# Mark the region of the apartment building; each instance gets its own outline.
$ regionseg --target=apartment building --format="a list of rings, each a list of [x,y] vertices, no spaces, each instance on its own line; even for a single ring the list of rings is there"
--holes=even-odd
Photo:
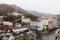
[[[60,15],[57,15],[57,27],[60,27]]]

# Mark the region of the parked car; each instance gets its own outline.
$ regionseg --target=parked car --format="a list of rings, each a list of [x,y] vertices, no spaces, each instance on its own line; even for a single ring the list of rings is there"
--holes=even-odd
[[[21,27],[21,24],[19,23],[15,23],[14,26],[17,27]]]

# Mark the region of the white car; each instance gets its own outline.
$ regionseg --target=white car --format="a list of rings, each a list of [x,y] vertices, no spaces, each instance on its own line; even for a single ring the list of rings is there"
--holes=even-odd
[[[19,23],[15,23],[15,27],[21,27],[21,24]]]

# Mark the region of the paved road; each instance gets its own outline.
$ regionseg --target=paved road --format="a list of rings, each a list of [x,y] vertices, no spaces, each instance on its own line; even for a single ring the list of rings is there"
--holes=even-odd
[[[43,40],[55,40],[55,34],[54,34],[47,36],[43,36]]]
[[[54,32],[51,34],[43,36],[43,40],[55,40],[55,33]]]
[[[55,33],[53,32],[49,34],[46,33],[46,34],[41,34],[41,36],[38,36],[40,38],[40,40],[55,40]],[[41,37],[41,36],[43,36]],[[42,39],[41,39],[42,38]]]

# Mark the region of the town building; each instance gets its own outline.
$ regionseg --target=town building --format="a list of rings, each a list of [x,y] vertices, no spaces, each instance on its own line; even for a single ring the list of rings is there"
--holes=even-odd
[[[50,17],[49,17],[48,21],[49,19],[49,29],[51,29],[57,27],[57,16],[52,16]]]
[[[57,27],[60,27],[60,15],[57,15]]]
[[[56,26],[57,28],[57,16],[53,16],[47,17],[42,16],[41,20],[43,24],[43,28],[46,30],[55,28]]]
[[[41,21],[43,25],[43,30],[45,30],[45,32],[48,28],[48,18],[43,16],[42,15]]]

